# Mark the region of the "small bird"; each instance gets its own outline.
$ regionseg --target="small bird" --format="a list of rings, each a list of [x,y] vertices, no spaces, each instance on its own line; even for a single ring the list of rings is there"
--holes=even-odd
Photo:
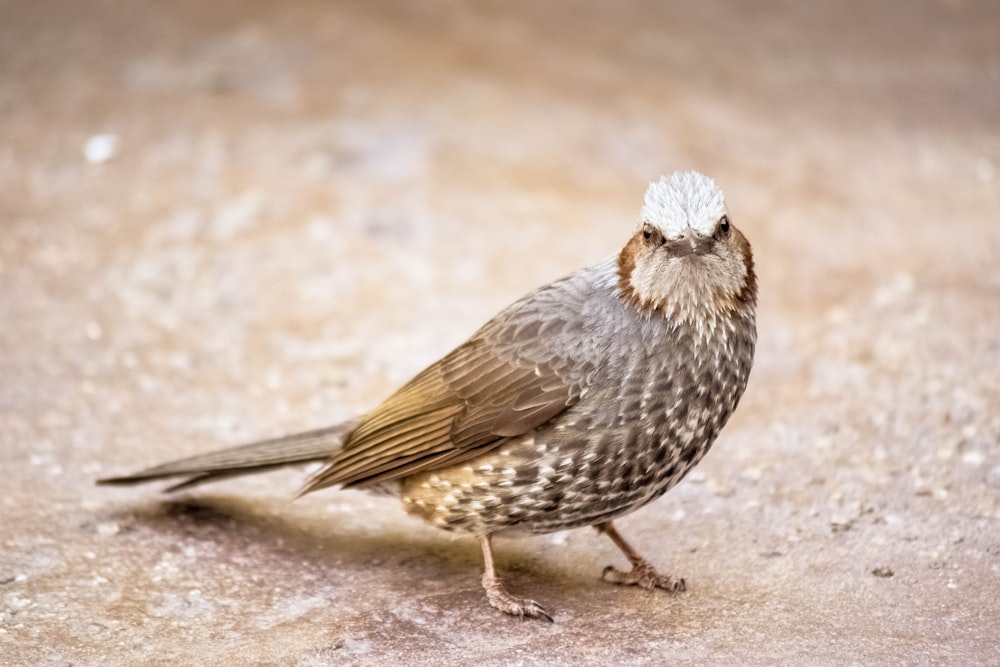
[[[491,542],[493,535],[516,536],[592,526],[615,542],[632,566],[627,572],[608,565],[601,578],[612,583],[683,592],[684,579],[658,573],[615,529],[613,520],[652,501],[674,486],[705,454],[739,402],[748,381],[756,342],[756,281],[750,244],[729,219],[723,194],[712,179],[690,171],[665,177],[649,185],[637,229],[618,254],[533,291],[497,314],[463,344],[423,371],[372,411],[346,423],[170,462],[131,475],[100,480],[100,484],[131,484],[172,477],[185,478],[167,491],[294,464],[321,461],[326,464],[308,480],[299,495],[328,487],[355,488],[397,495],[406,511],[441,529],[468,532],[480,540],[484,561],[482,582],[489,604],[510,615],[553,619],[538,602],[509,593],[495,567]]]

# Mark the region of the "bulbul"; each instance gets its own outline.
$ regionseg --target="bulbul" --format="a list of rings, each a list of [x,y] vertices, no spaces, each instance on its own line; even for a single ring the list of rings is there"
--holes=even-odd
[[[670,489],[703,457],[738,404],[749,378],[756,341],[756,281],[750,244],[729,219],[723,194],[711,178],[691,172],[677,173],[649,185],[638,227],[618,254],[537,289],[500,312],[460,346],[416,376],[374,410],[344,424],[219,451],[157,466],[131,475],[100,480],[101,484],[131,484],[164,478],[183,477],[171,490],[288,465],[322,461],[326,464],[307,481],[301,494],[329,487],[365,489],[397,495],[406,511],[442,529],[469,532],[481,542],[485,567],[482,582],[489,605],[509,614],[553,619],[538,602],[510,594],[495,570],[491,541],[493,535],[528,535],[592,525],[611,538],[631,563],[630,571],[607,567],[602,577],[611,583],[684,591],[684,580],[659,573],[614,529],[613,520],[645,505]]]

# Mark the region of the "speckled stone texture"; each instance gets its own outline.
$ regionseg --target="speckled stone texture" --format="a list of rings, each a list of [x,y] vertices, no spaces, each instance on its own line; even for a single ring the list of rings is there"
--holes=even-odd
[[[1000,176],[1000,9],[995,2],[484,2],[44,2],[0,2],[0,661],[5,665],[684,664],[1000,664]],[[599,582],[605,564],[626,565],[612,543],[590,529],[495,543],[498,564],[512,590],[544,601],[555,624],[506,619],[483,600],[479,545],[414,521],[390,498],[326,491],[289,504],[302,473],[288,470],[164,498],[154,488],[95,488],[94,478],[245,440],[330,424],[368,408],[528,289],[616,252],[633,228],[648,181],[680,168],[712,175],[726,192],[732,219],[755,245],[761,292],[757,362],[744,401],[711,452],[690,476],[661,500],[620,521],[619,529],[661,569],[686,578],[688,591],[677,598]]]

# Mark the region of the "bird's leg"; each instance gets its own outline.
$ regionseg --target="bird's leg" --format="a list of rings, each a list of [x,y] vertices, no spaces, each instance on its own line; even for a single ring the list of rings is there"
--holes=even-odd
[[[621,585],[637,585],[647,590],[658,588],[664,589],[672,593],[683,592],[686,588],[684,579],[659,574],[650,563],[641,556],[617,531],[610,521],[594,526],[599,532],[607,535],[624,554],[633,567],[630,572],[623,572],[610,565],[605,568],[602,574],[602,580]]]
[[[496,574],[490,536],[486,535],[480,538],[483,553],[485,570],[482,578],[482,582],[489,604],[505,613],[517,616],[522,618],[526,616],[544,618],[552,623],[553,619],[535,600],[514,597],[507,591],[498,575]]]

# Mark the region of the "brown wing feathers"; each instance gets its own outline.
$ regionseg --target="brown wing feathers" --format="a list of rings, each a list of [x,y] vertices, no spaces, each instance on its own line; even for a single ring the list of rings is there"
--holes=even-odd
[[[483,338],[474,338],[426,370],[364,418],[348,438],[343,449],[333,456],[326,467],[309,480],[302,493],[334,485],[357,486],[395,479],[420,471],[460,462],[499,444],[504,438],[522,434],[546,422],[574,402],[578,392],[564,383],[547,364],[535,364],[504,359]]]
[[[445,406],[433,412],[391,425],[362,440],[349,440],[350,448],[345,448],[332,457],[327,466],[307,482],[303,493],[338,484],[349,486],[396,477],[387,473],[431,455],[436,455],[451,449],[448,436],[452,426],[452,417],[462,406]]]

